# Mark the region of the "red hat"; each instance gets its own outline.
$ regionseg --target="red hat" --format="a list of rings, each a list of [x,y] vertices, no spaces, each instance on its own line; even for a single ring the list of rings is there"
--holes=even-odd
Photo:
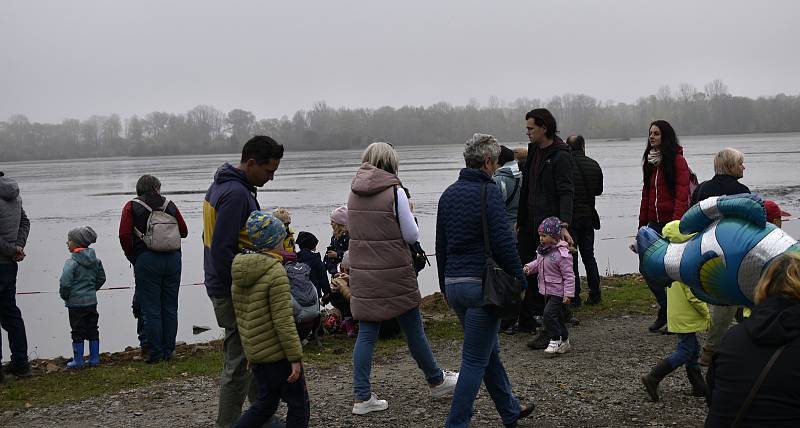
[[[764,199],[763,202],[767,217],[767,221],[771,221],[777,218],[785,217],[790,216],[790,214],[780,209],[780,208],[776,203],[771,200]]]

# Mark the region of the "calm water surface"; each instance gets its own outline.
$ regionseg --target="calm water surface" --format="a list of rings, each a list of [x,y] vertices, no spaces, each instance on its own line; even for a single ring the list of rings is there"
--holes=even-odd
[[[106,269],[108,282],[98,294],[102,351],[115,351],[136,344],[135,323],[130,310],[133,289],[108,289],[114,287],[133,287],[132,269],[123,255],[117,238],[120,212],[123,206],[133,195],[136,179],[147,172],[161,178],[163,193],[178,205],[189,226],[189,237],[183,242],[183,271],[179,305],[179,340],[189,342],[203,341],[221,337],[204,287],[188,285],[202,282],[202,200],[216,168],[224,162],[236,163],[238,155],[207,156],[78,160],[57,162],[0,163],[0,169],[20,183],[25,210],[33,223],[26,251],[28,256],[19,268],[18,291],[24,294],[17,297],[25,320],[32,357],[48,357],[69,354],[70,341],[67,311],[57,293],[59,276],[67,255],[66,232],[72,227],[89,224],[98,232],[99,238],[94,246]],[[359,165],[360,151],[292,152],[288,151],[276,175],[258,194],[262,208],[286,207],[292,212],[293,229],[310,231],[318,237],[322,251],[330,238],[329,211],[346,202],[350,183]],[[645,139],[633,141],[588,141],[587,153],[604,168],[605,192],[596,202],[603,228],[597,233],[596,252],[601,274],[635,272],[638,259],[626,249],[636,228],[641,189],[641,157]],[[800,212],[800,134],[770,134],[682,138],[687,160],[702,181],[713,176],[713,154],[725,147],[735,147],[745,152],[745,176],[741,181],[755,191],[774,199],[796,217]],[[433,253],[437,199],[442,191],[456,179],[463,162],[461,145],[399,148],[401,159],[400,178],[411,191],[420,225],[422,246]],[[421,273],[419,283],[423,295],[437,291],[435,258],[431,258],[432,266]],[[800,220],[784,223],[784,229],[794,237],[800,236]],[[214,327],[211,331],[198,335],[191,334],[193,324]],[[8,359],[8,345],[3,332],[4,358]],[[514,147],[523,146],[522,142],[508,145]]]

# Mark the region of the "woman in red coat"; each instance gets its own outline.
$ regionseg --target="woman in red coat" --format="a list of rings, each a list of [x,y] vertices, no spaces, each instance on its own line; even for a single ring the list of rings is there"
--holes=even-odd
[[[689,207],[690,193],[690,171],[674,129],[669,123],[663,120],[656,120],[650,124],[648,142],[643,157],[643,185],[638,227],[649,226],[660,233],[664,225],[673,220],[680,219]],[[660,287],[650,287],[651,291],[657,299],[659,305],[658,318],[649,328],[652,333],[658,331],[666,325],[667,302],[665,289]]]

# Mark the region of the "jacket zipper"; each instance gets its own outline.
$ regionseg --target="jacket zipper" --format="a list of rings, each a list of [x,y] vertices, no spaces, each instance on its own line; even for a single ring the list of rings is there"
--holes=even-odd
[[[654,182],[655,194],[655,201],[654,205],[656,216],[656,223],[660,222],[658,214],[658,204],[657,206],[658,198],[658,189],[657,185],[658,175],[658,166],[655,171],[655,178]]]

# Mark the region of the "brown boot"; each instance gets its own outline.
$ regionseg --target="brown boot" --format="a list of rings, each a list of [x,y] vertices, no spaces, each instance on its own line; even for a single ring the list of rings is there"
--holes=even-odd
[[[651,400],[655,402],[659,400],[658,389],[659,383],[670,373],[675,369],[665,360],[661,360],[651,371],[651,372],[641,378],[642,381]]]

